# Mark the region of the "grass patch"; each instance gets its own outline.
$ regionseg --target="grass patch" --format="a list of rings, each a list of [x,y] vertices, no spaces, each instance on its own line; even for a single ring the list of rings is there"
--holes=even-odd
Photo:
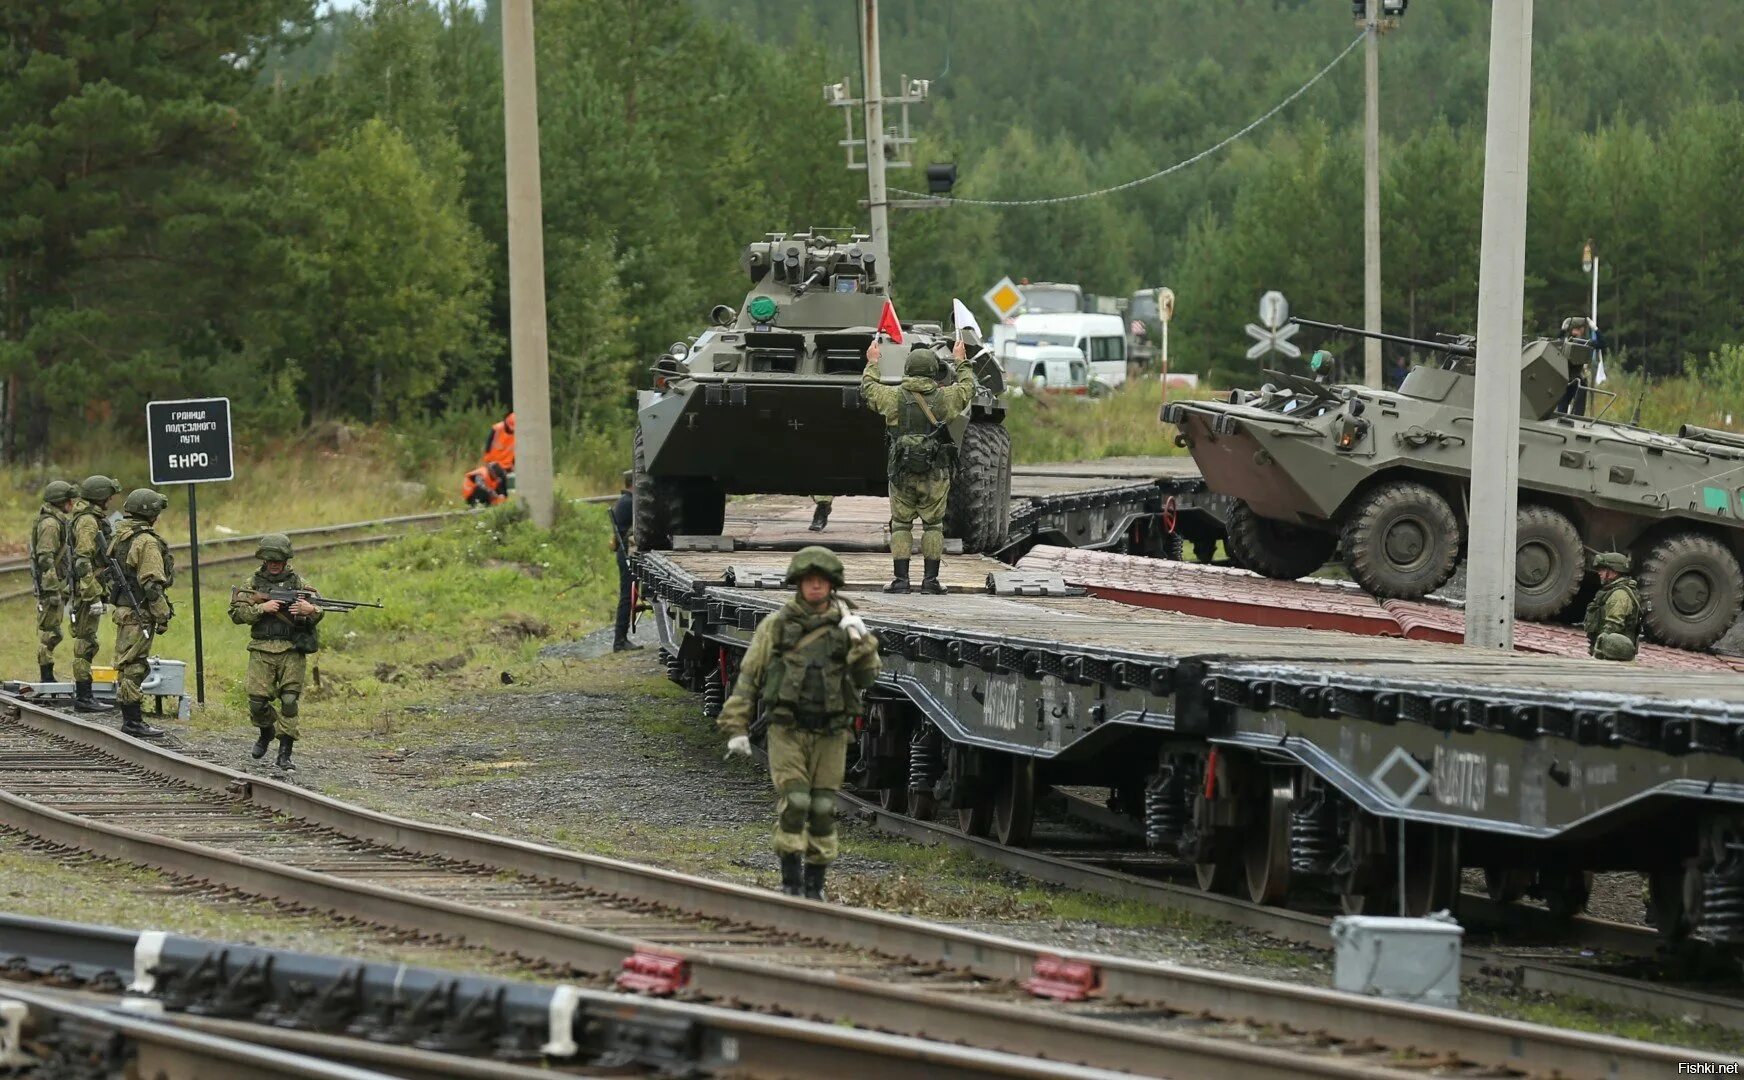
[[[1075,460],[1091,460],[1112,456],[1172,456],[1186,453],[1174,445],[1175,428],[1160,422],[1161,389],[1154,381],[1130,380],[1103,397],[1095,399],[1054,396],[1008,396],[1005,425],[1011,432],[1014,462],[1020,464]],[[1171,393],[1178,397],[1184,392],[1177,390]]]
[[[1474,991],[1468,987],[1463,993],[1462,1005],[1466,1010],[1561,1028],[1607,1035],[1657,1044],[1736,1054],[1744,1049],[1744,1041],[1737,1032],[1719,1026],[1682,1019],[1652,1016],[1620,1010],[1573,994],[1554,998],[1524,997],[1481,990]]]

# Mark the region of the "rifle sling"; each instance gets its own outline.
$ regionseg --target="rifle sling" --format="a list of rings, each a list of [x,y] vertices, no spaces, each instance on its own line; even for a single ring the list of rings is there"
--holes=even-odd
[[[909,392],[926,417],[928,421],[935,429],[939,426],[939,422],[928,405],[924,397],[918,391],[910,390]]]

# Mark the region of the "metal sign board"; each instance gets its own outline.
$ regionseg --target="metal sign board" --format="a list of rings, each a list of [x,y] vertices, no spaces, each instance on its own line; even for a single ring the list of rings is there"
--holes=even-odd
[[[997,316],[1003,320],[1012,317],[1023,307],[1025,299],[1021,289],[1006,275],[983,295],[982,299]]]
[[[230,402],[227,397],[149,402],[146,409],[150,477],[153,485],[230,481],[234,475]]]
[[[1276,352],[1288,358],[1295,359],[1301,356],[1300,348],[1288,340],[1300,330],[1300,324],[1293,323],[1270,329],[1249,322],[1245,328],[1246,332],[1255,339],[1256,344],[1250,346],[1246,354],[1248,359],[1255,360],[1260,359],[1270,353]]]
[[[1263,294],[1259,303],[1259,316],[1261,324],[1268,329],[1276,330],[1288,323],[1289,306],[1286,298],[1280,291],[1272,290]]]

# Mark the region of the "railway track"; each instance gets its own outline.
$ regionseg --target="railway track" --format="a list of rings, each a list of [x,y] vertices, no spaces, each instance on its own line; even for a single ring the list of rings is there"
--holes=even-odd
[[[8,698],[0,732],[0,823],[44,840],[383,925],[413,929],[710,1001],[745,1005],[1091,1067],[1184,1077],[1469,1075],[1660,1076],[1711,1055],[1242,977],[1087,954],[1062,956],[1026,943],[836,906],[462,830],[407,821],[164,751],[73,718]]]

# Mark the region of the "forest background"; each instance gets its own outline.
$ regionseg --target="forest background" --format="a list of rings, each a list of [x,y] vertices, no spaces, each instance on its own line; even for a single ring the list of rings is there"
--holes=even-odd
[[[268,437],[336,418],[476,442],[481,416],[509,398],[499,30],[496,1],[373,0],[331,9],[309,0],[199,0],[166,8],[155,0],[43,0],[0,12],[0,453],[28,461],[105,423],[131,433],[145,399],[228,393],[242,430]],[[855,0],[539,0],[536,7],[553,408],[561,461],[620,454],[635,390],[652,355],[699,328],[710,305],[742,298],[741,245],[771,229],[863,225],[863,176],[843,168],[840,111],[825,107],[819,87],[858,72]],[[1605,270],[1599,315],[1615,361],[1638,376],[1729,378],[1744,371],[1744,199],[1744,37],[1733,0],[1562,0],[1537,11],[1526,308],[1528,330],[1547,330],[1588,303],[1581,245],[1592,238]],[[1259,116],[1334,58],[1357,34],[1347,0],[882,0],[885,75],[931,79],[931,102],[915,110],[917,162],[956,161],[965,198],[1042,198],[1128,181],[1198,152]],[[1298,100],[1230,149],[1163,179],[1115,195],[1045,207],[956,207],[894,215],[896,298],[905,318],[942,318],[953,295],[973,299],[1000,276],[1072,281],[1109,295],[1167,283],[1180,298],[1170,344],[1175,367],[1238,383],[1252,377],[1241,329],[1262,289],[1283,289],[1300,315],[1361,322],[1361,49]],[[1484,0],[1418,0],[1382,45],[1384,312],[1388,328],[1417,337],[1474,327],[1488,21]],[[924,187],[919,169],[891,174],[897,187]]]

